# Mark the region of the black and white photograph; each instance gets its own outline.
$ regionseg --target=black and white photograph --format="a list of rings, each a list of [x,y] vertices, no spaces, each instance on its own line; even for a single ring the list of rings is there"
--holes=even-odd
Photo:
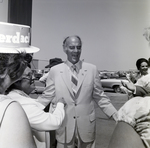
[[[150,0],[0,0],[0,148],[150,148]]]

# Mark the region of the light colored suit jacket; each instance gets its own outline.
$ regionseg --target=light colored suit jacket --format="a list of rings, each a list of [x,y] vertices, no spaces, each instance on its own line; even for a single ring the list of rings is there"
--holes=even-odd
[[[96,101],[105,114],[109,116],[109,117],[116,112],[116,110],[111,103],[109,99],[104,93],[96,66],[88,63],[82,62],[82,67],[79,72],[78,77],[78,84],[76,89],[77,93],[74,97],[74,95],[71,87],[71,83],[69,74],[68,67],[65,63],[60,64],[51,68],[47,81],[47,87],[44,92],[42,97],[38,99],[40,102],[46,105],[54,98],[54,103],[56,98],[58,99],[64,97],[65,101],[67,104],[65,108],[65,118],[61,126],[56,132],[56,137],[59,142],[64,143],[69,143],[72,139],[75,129],[76,125],[81,138],[84,142],[90,142],[94,140],[95,138],[95,132],[96,128],[95,126],[96,122],[95,119],[95,114],[94,101]]]

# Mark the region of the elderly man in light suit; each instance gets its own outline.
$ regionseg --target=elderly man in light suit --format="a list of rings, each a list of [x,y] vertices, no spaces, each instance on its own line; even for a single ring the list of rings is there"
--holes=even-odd
[[[95,140],[96,130],[95,124],[96,126],[94,102],[95,100],[99,106],[108,117],[116,118],[117,112],[111,103],[109,99],[104,93],[101,84],[99,76],[98,71],[95,65],[91,64],[85,62],[80,60],[80,57],[82,49],[82,42],[79,36],[69,36],[64,40],[63,45],[63,49],[67,56],[67,60],[63,63],[51,68],[47,81],[46,88],[42,96],[44,97],[39,98],[39,101],[46,105],[50,102],[57,102],[57,98],[63,97],[66,103],[65,112],[65,118],[60,128],[56,132],[56,138],[58,142],[57,144],[57,148],[76,148],[74,147],[83,148],[89,148],[94,147]]]

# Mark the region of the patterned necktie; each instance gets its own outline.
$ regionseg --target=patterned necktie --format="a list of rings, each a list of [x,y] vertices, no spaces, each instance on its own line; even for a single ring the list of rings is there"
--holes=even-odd
[[[78,82],[77,73],[77,69],[75,65],[73,65],[72,68],[73,72],[71,77],[72,87],[72,88],[74,95],[77,93],[76,89]]]

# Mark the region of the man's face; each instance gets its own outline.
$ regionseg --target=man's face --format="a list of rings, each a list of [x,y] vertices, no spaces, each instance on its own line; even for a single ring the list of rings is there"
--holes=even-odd
[[[80,59],[82,45],[80,44],[82,44],[80,40],[76,37],[71,37],[67,39],[64,47],[65,53],[66,51],[68,62],[69,60],[72,64],[76,64]]]
[[[28,67],[27,67],[24,72],[22,78],[21,82],[21,86],[22,92],[23,90],[26,94],[30,94],[35,88],[35,84],[34,84],[32,72],[30,68]]]

